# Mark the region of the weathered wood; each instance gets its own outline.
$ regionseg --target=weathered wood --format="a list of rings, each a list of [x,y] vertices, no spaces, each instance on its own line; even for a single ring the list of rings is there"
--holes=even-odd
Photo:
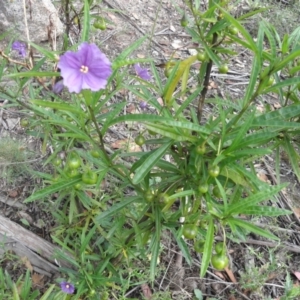
[[[5,235],[1,234],[0,235],[0,257],[4,255],[5,252],[9,251],[9,250],[14,252],[14,254],[15,254],[21,258],[26,257],[29,261],[35,272],[45,275],[49,277],[58,272],[58,267],[55,265],[49,262],[40,256],[35,253],[31,250],[12,238],[6,237]]]
[[[9,219],[0,215],[0,250],[2,247],[2,251],[12,250],[18,255],[22,257],[26,256],[29,260],[32,265],[37,272],[47,275],[56,273],[58,271],[58,267],[57,262],[54,258],[54,253],[60,249],[30,231],[15,223]],[[60,265],[70,267],[66,262],[60,261],[59,262]],[[37,270],[42,270],[45,272],[40,272]],[[0,252],[1,255],[1,249]]]

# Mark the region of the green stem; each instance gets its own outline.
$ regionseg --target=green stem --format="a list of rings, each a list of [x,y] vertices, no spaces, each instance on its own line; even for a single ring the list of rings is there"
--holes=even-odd
[[[103,153],[107,161],[110,162],[110,159],[107,153],[106,152],[104,144],[103,136],[100,129],[97,121],[93,110],[91,106],[89,105],[87,105],[91,119],[95,126],[96,131],[98,135],[100,143],[99,146]]]

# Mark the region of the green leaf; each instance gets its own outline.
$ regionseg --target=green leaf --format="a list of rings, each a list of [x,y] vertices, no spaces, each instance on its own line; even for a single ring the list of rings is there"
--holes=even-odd
[[[155,222],[155,231],[151,245],[152,245],[151,249],[151,253],[150,272],[150,278],[151,282],[154,282],[156,274],[156,270],[158,262],[161,240],[161,224],[162,222],[161,217],[161,213],[159,209],[155,208],[154,210]]]
[[[194,56],[192,56],[182,61],[178,64],[178,68],[174,77],[173,79],[171,75],[168,81],[169,84],[166,85],[165,88],[163,95],[163,99],[164,99],[166,105],[168,106],[171,104],[171,100],[174,92],[180,79],[182,78],[183,74],[188,67],[189,69],[191,65],[196,61],[197,57],[196,55]]]
[[[20,299],[17,287],[15,283],[14,282],[12,287],[13,293],[13,300],[20,300]]]
[[[244,139],[241,142],[240,140],[239,146],[241,149],[247,146],[249,147],[253,147],[258,146],[262,144],[265,144],[279,135],[278,134],[277,132],[257,132],[259,133],[248,134],[250,135],[245,135]]]
[[[255,118],[253,122],[251,127],[257,126],[262,127],[277,127],[277,130],[282,130],[291,128],[292,129],[298,129],[300,128],[299,123],[289,121],[289,119],[296,117],[300,114],[300,105],[294,104],[296,105],[291,105],[284,107],[281,108],[277,110],[269,112]]]
[[[110,125],[111,120],[112,120],[120,113],[127,103],[125,102],[120,102],[122,103],[118,103],[113,110],[108,113],[105,121],[103,125],[102,124],[101,133],[104,135],[106,132]]]
[[[235,171],[234,165],[226,165],[221,169],[220,174],[221,175],[222,175],[226,178],[228,178],[238,185],[241,185],[245,187],[249,187],[249,184],[245,177],[236,170]]]
[[[84,18],[83,23],[82,38],[82,42],[87,42],[89,41],[90,23],[90,9],[89,0],[85,0],[84,3]]]
[[[205,275],[209,265],[211,257],[212,251],[213,242],[214,238],[214,225],[213,218],[210,218],[209,221],[208,227],[205,240],[204,249],[201,265],[200,276],[200,278],[203,278]]]
[[[238,148],[241,149],[240,144],[241,141],[245,138],[246,134],[250,127],[255,117],[255,109],[247,118],[244,122],[242,126],[239,130],[232,143],[223,153],[223,154],[227,154]]]
[[[89,228],[87,236],[86,234],[85,236],[86,230],[82,230],[81,239],[80,254],[84,254],[84,253],[87,249],[88,244],[95,233],[97,227],[95,224],[91,229]]]
[[[40,299],[41,300],[48,300],[48,298],[52,292],[55,287],[55,284],[52,284],[43,295]]]
[[[233,17],[220,6],[216,4],[217,7],[223,12],[224,16],[233,26],[237,27],[237,28],[241,34],[246,40],[251,48],[251,50],[257,54],[258,54],[258,50],[256,44],[252,38],[252,37],[248,31],[240,24],[240,22]]]
[[[49,186],[43,189],[36,192],[25,200],[23,203],[27,203],[32,202],[36,200],[41,199],[49,195],[59,191],[67,189],[73,186],[81,181],[81,175],[78,175],[77,177],[71,178],[67,180],[60,180],[59,182],[52,184]]]
[[[59,72],[43,71],[30,71],[26,72],[14,73],[6,75],[5,77],[13,78],[22,77],[53,77],[60,76],[60,74]]]
[[[267,94],[273,91],[275,91],[280,88],[287,86],[296,85],[300,83],[300,77],[293,77],[279,82],[273,85],[268,88],[264,89],[261,93],[262,94]],[[300,53],[299,54],[300,56]]]
[[[274,73],[278,71],[283,69],[287,64],[293,61],[294,61],[294,59],[300,56],[300,50],[298,50],[300,49],[296,50],[290,54],[282,60],[276,65],[275,66],[273,69],[273,71]]]
[[[300,179],[300,172],[299,163],[300,159],[299,152],[295,150],[295,148],[291,143],[291,141],[288,135],[289,134],[284,134],[284,140],[283,144],[282,144],[288,156],[289,160],[289,161],[291,164],[294,172],[298,179],[299,181]]]
[[[254,15],[258,14],[267,10],[269,9],[267,8],[259,8],[259,9],[251,11],[247,13],[242,15],[238,18],[236,19],[239,21],[252,17]]]
[[[183,238],[178,236],[175,229],[173,228],[169,228],[169,229],[173,234],[174,238],[175,237],[177,244],[179,247],[186,261],[189,265],[192,265],[192,260],[189,249],[186,243]]]
[[[175,118],[176,117],[180,116],[185,109],[198,97],[203,88],[202,86],[198,86],[195,91],[190,95],[188,97],[181,105],[180,104],[176,110]]]
[[[36,105],[44,107],[46,107],[54,109],[61,111],[68,111],[80,115],[84,116],[85,114],[83,110],[73,105],[70,105],[70,103],[65,103],[55,102],[43,100],[37,100],[33,99],[29,101]]]
[[[136,196],[132,197],[126,197],[126,198],[121,200],[119,203],[115,204],[103,212],[98,215],[95,219],[95,221],[99,224],[106,218],[114,216],[118,212],[124,208],[129,206],[131,203],[140,201],[140,197]]]
[[[290,214],[293,212],[288,210],[287,210],[269,206],[252,206],[248,208],[247,207],[244,211],[243,209],[243,214],[250,215],[266,216],[273,217]]]
[[[246,106],[252,99],[254,93],[258,75],[260,74],[261,66],[261,59],[260,55],[262,54],[260,54],[255,56],[253,60],[252,67],[251,66],[252,71],[250,76],[250,80],[243,100],[243,105]]]
[[[43,48],[36,44],[32,42],[29,42],[30,45],[36,49],[41,53],[45,55],[48,59],[56,61],[57,59],[57,54],[55,52],[51,51],[48,50]]]
[[[147,158],[139,168],[137,168],[134,176],[132,180],[133,184],[137,184],[141,182],[144,178],[151,170],[157,162],[166,152],[169,148],[172,143],[172,141],[169,141],[169,142],[161,146],[156,150],[149,156]]]
[[[197,138],[192,136],[191,134],[184,133],[176,128],[171,127],[163,124],[152,124],[154,123],[147,124],[146,122],[146,125],[147,129],[163,136],[174,140],[175,141],[183,142],[184,141],[196,142],[197,140]]]
[[[266,237],[266,238],[279,241],[280,240],[279,238],[268,231],[264,230],[257,226],[242,220],[232,218],[227,220],[230,224],[244,228],[249,231],[261,236]]]
[[[277,193],[286,186],[286,184],[282,184],[277,186],[272,186],[267,189],[267,188],[256,193],[248,197],[243,199],[242,198],[240,202],[228,206],[228,210],[224,213],[227,215],[238,214],[243,214],[244,210],[245,210],[254,205],[270,198]]]

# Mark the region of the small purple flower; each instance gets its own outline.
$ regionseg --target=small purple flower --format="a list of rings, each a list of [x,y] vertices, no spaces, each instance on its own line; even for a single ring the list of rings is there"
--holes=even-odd
[[[24,58],[26,57],[26,45],[23,43],[19,41],[14,41],[16,42],[13,42],[12,46],[12,50],[14,50],[18,51],[18,54]]]
[[[135,64],[134,66],[136,74],[141,78],[144,80],[151,80],[151,75],[149,74],[147,69],[141,68],[139,64]]]
[[[148,107],[148,103],[144,101],[141,101],[139,104],[140,108],[143,110],[144,110]]]
[[[68,282],[61,282],[60,284],[61,290],[65,293],[69,294],[73,294],[75,292],[75,288],[74,285]]]
[[[64,87],[63,80],[59,80],[61,81],[56,82],[53,87],[52,89],[53,93],[58,94],[60,94],[62,91]]]
[[[106,87],[107,81],[112,72],[111,63],[105,55],[100,50],[95,44],[89,44],[85,42],[78,47],[78,51],[74,52],[68,51],[59,58],[58,67],[61,71],[61,75],[63,78],[63,83],[69,90],[71,92],[79,93],[83,89],[89,89],[93,91],[97,91]]]

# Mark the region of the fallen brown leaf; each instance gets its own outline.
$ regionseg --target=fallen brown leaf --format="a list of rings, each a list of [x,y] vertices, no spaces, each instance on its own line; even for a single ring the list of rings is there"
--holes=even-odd
[[[26,256],[22,257],[21,256],[21,260],[22,262],[29,271],[32,272],[33,270],[33,268],[29,260]]]
[[[34,274],[33,272],[32,277],[33,286],[43,286],[44,284],[44,278],[45,276],[41,274],[35,273]]]

